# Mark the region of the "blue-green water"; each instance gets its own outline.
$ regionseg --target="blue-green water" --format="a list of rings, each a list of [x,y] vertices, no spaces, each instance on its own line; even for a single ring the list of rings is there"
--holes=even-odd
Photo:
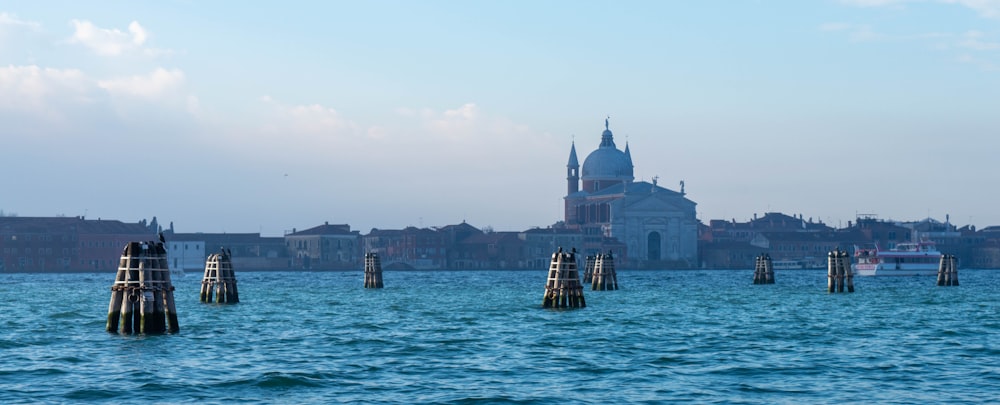
[[[976,403],[1000,401],[1000,271],[962,270],[959,287],[936,287],[932,277],[857,278],[854,294],[827,294],[825,271],[778,271],[776,285],[752,285],[752,271],[619,271],[620,291],[585,291],[587,308],[574,310],[541,309],[546,272],[384,272],[385,289],[365,290],[360,271],[327,273],[237,273],[241,303],[230,306],[198,303],[200,273],[173,280],[181,331],[173,335],[134,337],[104,332],[113,274],[54,275],[0,274],[0,403],[135,402],[396,403],[690,402],[707,403],[848,403],[891,402]]]

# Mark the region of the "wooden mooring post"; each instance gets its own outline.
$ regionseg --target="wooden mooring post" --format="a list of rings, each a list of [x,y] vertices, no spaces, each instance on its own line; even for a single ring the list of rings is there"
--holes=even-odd
[[[756,257],[755,262],[755,268],[753,278],[753,284],[774,284],[774,276],[773,263],[769,254],[761,254]]]
[[[224,303],[231,304],[239,302],[239,297],[236,278],[232,264],[231,255],[229,251],[222,249],[222,252],[209,255],[206,261],[205,269],[200,292],[200,301],[206,303]]]
[[[610,252],[606,254],[597,254],[592,272],[592,291],[614,290],[618,289],[614,258]]]
[[[957,259],[955,255],[949,254],[944,254],[941,256],[937,280],[937,286],[959,286],[957,263]]]
[[[561,247],[553,254],[551,259],[543,302],[543,308],[582,308],[586,306],[574,251],[565,253]]]
[[[108,332],[118,333],[127,335],[142,334],[176,333],[179,329],[173,294],[174,289],[172,285],[162,235],[160,242],[129,242],[123,250],[112,291],[106,328]]]
[[[585,259],[585,263],[583,277],[583,283],[587,284],[592,282],[596,260],[596,255],[587,255]]]
[[[383,288],[383,283],[382,270],[379,257],[377,253],[366,253],[364,260],[364,288]]]
[[[840,251],[838,248],[828,253],[828,292],[833,293],[838,292],[843,294],[846,283],[848,293],[854,293],[853,276],[848,253],[845,251]]]

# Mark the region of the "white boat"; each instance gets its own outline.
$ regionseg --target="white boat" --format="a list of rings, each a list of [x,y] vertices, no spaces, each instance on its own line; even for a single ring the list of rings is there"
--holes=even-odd
[[[853,274],[861,276],[881,276],[885,275],[898,276],[913,276],[936,275],[938,271],[942,254],[936,248],[935,243],[929,241],[900,243],[888,250],[882,250],[877,245],[867,248],[855,248],[854,261],[852,266]]]
[[[773,270],[791,270],[804,269],[805,265],[801,261],[797,260],[773,260],[772,264]]]

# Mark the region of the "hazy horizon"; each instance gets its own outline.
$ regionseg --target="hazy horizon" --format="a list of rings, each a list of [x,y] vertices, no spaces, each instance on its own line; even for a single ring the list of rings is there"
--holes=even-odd
[[[581,163],[598,145],[607,115],[619,149],[629,143],[637,177],[677,191],[682,180],[689,199],[697,203],[697,218],[745,221],[767,212],[780,212],[843,227],[861,213],[894,220],[949,219],[956,225],[999,226],[1000,173],[990,163],[1000,144],[996,95],[1000,93],[1000,0],[877,0],[742,2],[599,2],[595,1],[505,2],[402,1],[245,3],[177,1],[145,3],[30,2],[0,5],[0,169],[4,174],[0,210],[22,216],[83,216],[133,222],[154,217],[179,232],[259,232],[268,236],[328,223],[346,223],[358,231],[467,223],[503,231],[544,227],[562,219],[567,157],[574,141]]]

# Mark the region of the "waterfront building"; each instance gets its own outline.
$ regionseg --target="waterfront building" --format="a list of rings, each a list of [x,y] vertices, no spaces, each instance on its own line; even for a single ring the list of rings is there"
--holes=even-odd
[[[347,269],[356,268],[361,261],[362,256],[359,231],[352,231],[348,224],[331,225],[327,222],[322,225],[300,231],[294,231],[284,236],[287,250],[294,262],[292,267],[306,269]]]
[[[730,221],[717,219],[709,221],[710,240],[725,240],[749,242],[757,238],[760,232],[797,232],[806,233],[831,232],[835,230],[821,222],[814,222],[811,218],[805,219],[803,215],[793,216],[776,212],[769,212],[760,217],[755,213],[752,220],[745,222],[738,222],[734,219]]]
[[[525,243],[519,236],[519,232],[497,231],[491,231],[472,235],[460,241],[454,248],[458,256],[466,259],[464,265],[466,269],[526,269]],[[545,270],[548,266],[540,268]]]
[[[744,222],[717,220],[711,220],[708,225],[701,230],[699,251],[701,266],[708,268],[753,268],[755,258],[765,252],[776,261],[789,268],[813,268],[825,266],[828,252],[836,248],[846,249],[867,238],[859,232],[841,232],[820,222],[816,222],[801,215],[793,216],[775,212],[769,212],[759,217],[756,213],[751,221]]]
[[[377,229],[373,228],[369,233],[361,238],[364,253],[378,253],[383,268],[390,269],[396,268],[407,269],[438,269],[445,268],[448,255],[448,247],[445,242],[448,234],[427,228],[419,228],[410,226],[400,230]]]
[[[546,228],[535,228],[518,233],[520,239],[524,241],[524,265],[530,269],[547,269],[551,262],[552,253],[561,248],[567,251],[574,249],[581,250],[583,245],[583,235],[579,231],[558,227],[550,227]]]
[[[462,223],[453,225],[447,225],[436,229],[441,234],[442,240],[446,250],[446,258],[447,268],[459,270],[464,269],[482,268],[473,256],[473,252],[460,247],[468,247],[468,245],[462,246],[459,243],[471,237],[483,234],[483,231],[463,221]]]
[[[206,257],[205,248],[205,242],[200,240],[180,240],[173,238],[164,243],[167,253],[169,269],[184,272],[203,270],[205,266]]]
[[[130,241],[150,241],[158,239],[156,233],[141,223],[126,223],[116,220],[88,220],[82,217],[0,217],[0,272],[85,272],[116,271],[123,247]]]
[[[760,252],[767,253],[775,262],[779,262],[787,268],[825,268],[828,263],[828,253],[835,249],[851,251],[853,245],[850,241],[850,234],[830,230],[825,232],[761,232],[749,243]]]
[[[680,192],[659,186],[655,177],[652,182],[634,181],[633,164],[628,143],[623,151],[617,147],[606,119],[599,147],[587,156],[581,168],[578,160],[574,142],[571,147],[567,168],[567,194],[565,198],[564,224],[567,228],[579,230],[583,235],[583,253],[588,254],[611,251],[625,263],[640,267],[694,267],[697,263],[698,222],[695,209],[696,203],[686,198],[682,181]]]
[[[857,217],[853,224],[849,220],[848,225],[848,230],[860,234],[857,240],[863,242],[879,246],[882,249],[893,249],[897,244],[917,241],[920,239],[915,239],[916,235],[911,229],[903,226],[895,222],[882,220],[872,214],[862,214]]]
[[[178,270],[199,272],[203,271],[208,255],[218,253],[223,249],[231,253],[231,261],[233,266],[237,271],[248,270],[277,270],[290,268],[292,264],[286,250],[284,237],[263,237],[258,233],[186,233],[164,232],[167,243],[168,259],[172,270]]]
[[[1000,226],[991,226],[983,228],[977,232],[974,226],[963,227],[962,233],[969,246],[967,255],[960,257],[960,267],[983,268],[1000,268]]]

